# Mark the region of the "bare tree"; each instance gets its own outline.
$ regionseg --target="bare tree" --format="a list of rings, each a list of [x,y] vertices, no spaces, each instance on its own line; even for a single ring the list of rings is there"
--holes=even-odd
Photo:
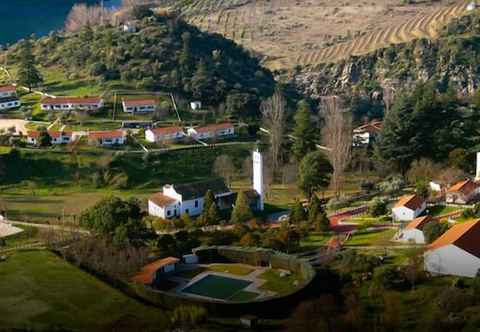
[[[235,168],[232,161],[230,157],[226,155],[222,155],[218,157],[217,157],[214,163],[214,173],[219,176],[223,178],[227,183],[229,186],[230,184],[232,179],[235,174]]]
[[[110,20],[112,13],[100,5],[89,6],[85,4],[81,3],[73,6],[66,20],[65,29],[70,32],[75,32],[80,30],[87,25],[92,26],[101,24],[106,21]]]
[[[242,166],[242,176],[247,179],[251,179],[253,175],[253,163],[252,158],[253,157],[249,156],[243,161]]]
[[[282,164],[281,155],[281,148],[285,131],[286,111],[286,101],[281,91],[277,90],[272,97],[262,102],[261,107],[263,125],[265,126],[269,133],[270,149],[270,158],[272,162],[272,168],[277,169]]]
[[[323,143],[328,149],[327,155],[334,170],[331,179],[331,186],[337,196],[342,186],[342,181],[346,167],[348,166],[351,157],[352,137],[352,130],[351,117],[346,114],[345,110],[340,107],[338,98],[335,96],[330,98],[324,99],[323,111],[324,121],[324,127],[322,131],[323,137]]]

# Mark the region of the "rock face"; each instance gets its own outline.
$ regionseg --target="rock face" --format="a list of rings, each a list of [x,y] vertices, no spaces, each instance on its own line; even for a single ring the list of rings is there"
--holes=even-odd
[[[292,79],[300,91],[307,95],[317,99],[327,95],[351,93],[355,92],[369,94],[390,87],[396,90],[414,86],[416,82],[435,81],[439,90],[445,90],[449,87],[454,88],[460,95],[472,95],[480,85],[480,18],[477,12],[459,19],[446,26],[438,39],[432,40],[421,39],[379,50],[367,55],[358,57],[352,57],[343,62],[302,68]]]

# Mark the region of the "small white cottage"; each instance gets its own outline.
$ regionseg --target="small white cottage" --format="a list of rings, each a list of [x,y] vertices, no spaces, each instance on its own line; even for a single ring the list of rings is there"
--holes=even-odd
[[[413,220],[422,214],[426,208],[426,201],[418,195],[414,194],[412,195],[403,196],[395,205],[392,209],[392,216],[393,220],[401,222],[409,221]]]
[[[428,224],[428,223],[432,221],[432,216],[422,216],[415,219],[411,222],[404,228],[400,230],[397,236],[397,240],[403,242],[413,243],[418,244],[422,244],[426,243],[425,238],[423,231],[424,226]]]

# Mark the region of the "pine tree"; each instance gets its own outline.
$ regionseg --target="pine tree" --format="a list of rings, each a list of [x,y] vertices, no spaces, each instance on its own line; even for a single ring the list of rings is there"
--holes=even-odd
[[[216,225],[221,220],[221,216],[217,207],[215,203],[213,205],[212,203],[210,207],[208,210],[208,224],[212,225]]]
[[[325,213],[325,212],[317,195],[313,195],[308,209],[308,219],[309,223],[313,225],[317,220],[317,218],[321,213]]]
[[[302,203],[298,200],[296,200],[296,201],[290,212],[289,217],[289,222],[293,224],[297,224],[306,220],[307,220],[307,215],[304,208]]]
[[[234,223],[244,223],[252,219],[253,218],[253,214],[251,210],[249,205],[248,200],[244,192],[239,192],[237,198],[231,217],[231,222]]]
[[[295,126],[293,131],[293,135],[295,138],[292,148],[293,153],[299,162],[308,152],[315,150],[315,131],[310,120],[310,107],[306,101],[303,100],[299,102],[297,111],[294,118],[295,122]]]
[[[33,54],[33,49],[32,44],[30,39],[26,39],[20,44],[19,51],[17,57],[19,68],[17,73],[18,83],[28,87],[29,91],[35,86],[44,81],[38,70],[35,65],[35,58]]]

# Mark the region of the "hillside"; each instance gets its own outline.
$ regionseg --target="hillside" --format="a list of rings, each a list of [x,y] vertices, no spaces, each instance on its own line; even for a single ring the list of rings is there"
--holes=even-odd
[[[217,32],[257,53],[267,67],[271,69],[293,68],[299,61],[305,65],[322,59],[322,54],[332,46],[361,38],[367,38],[379,30],[378,37],[385,38],[387,42],[394,37],[406,42],[410,35],[411,28],[415,27],[414,32],[422,36],[432,33],[429,23],[429,18],[433,18],[434,26],[453,16],[449,11],[451,4],[462,4],[466,1],[413,1],[408,4],[400,0],[351,1],[297,0],[256,1],[250,0],[181,0],[175,2],[173,7],[182,13],[186,20],[206,31]],[[370,45],[369,50],[386,46],[378,41]],[[408,32],[405,37],[402,31]],[[399,31],[399,36],[395,35]]]
[[[177,93],[187,98],[201,99],[207,106],[216,106],[229,101],[228,106],[232,107],[232,100],[244,101],[242,113],[256,108],[260,98],[270,95],[273,91],[274,81],[270,72],[260,66],[258,60],[233,42],[220,36],[205,33],[175,17],[147,17],[137,23],[137,32],[124,32],[120,27],[104,26],[92,28],[88,27],[78,33],[65,35],[52,33],[48,36],[34,41],[34,51],[43,71],[47,73],[60,70],[64,72],[69,81],[83,79],[91,81],[93,85],[104,85],[113,82],[120,87],[126,87]],[[18,45],[13,45],[9,52],[9,64],[15,64]]]
[[[419,39],[406,43],[380,49],[366,55],[353,57],[338,63],[330,63],[320,64],[312,68],[303,68],[293,79],[300,90],[314,98],[332,94],[338,94],[355,91],[369,95],[376,91],[381,92],[386,88],[399,89],[413,87],[417,82],[431,80],[436,81],[438,90],[444,91],[450,86],[461,94],[470,95],[474,93],[480,85],[480,33],[479,14],[475,12],[453,21],[441,30],[437,39]]]

